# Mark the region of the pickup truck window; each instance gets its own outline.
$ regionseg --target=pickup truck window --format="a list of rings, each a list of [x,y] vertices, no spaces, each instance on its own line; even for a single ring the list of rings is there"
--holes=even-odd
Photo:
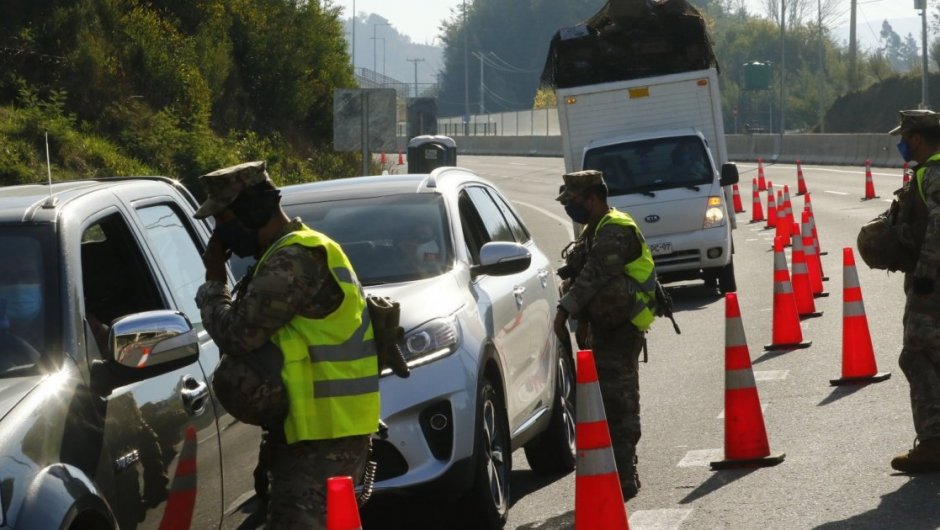
[[[590,149],[584,156],[584,169],[595,169],[602,172],[611,196],[660,190],[681,187],[691,187],[710,184],[715,177],[703,143],[697,136],[681,136],[624,143]]]
[[[142,221],[152,250],[179,309],[188,317],[196,329],[201,329],[201,315],[195,302],[195,296],[199,286],[204,282],[204,267],[199,248],[193,238],[190,228],[174,208],[168,205],[161,204],[138,209],[138,213]]]
[[[81,254],[83,291],[85,302],[85,318],[95,338],[99,351],[104,352],[109,325],[119,317],[145,311],[166,308],[139,247],[123,218],[118,214],[111,214],[88,227],[82,235]]]
[[[0,228],[0,277],[0,377],[19,375],[29,375],[35,367],[45,346],[49,310],[56,304],[50,304],[48,282],[50,275],[39,236],[26,228]]]

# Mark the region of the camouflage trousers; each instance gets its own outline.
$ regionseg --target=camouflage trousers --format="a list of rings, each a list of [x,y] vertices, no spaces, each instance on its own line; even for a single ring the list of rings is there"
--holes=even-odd
[[[351,476],[356,484],[361,480],[369,453],[369,435],[362,435],[329,440],[303,441],[291,444],[275,443],[270,447],[271,485],[267,516],[267,528],[273,530],[326,530],[326,485],[328,478],[336,476]]]
[[[910,293],[907,298],[903,320],[903,346],[899,359],[899,364],[909,383],[914,426],[917,437],[922,441],[927,439],[940,437],[940,294],[920,295]]]
[[[638,361],[644,338],[632,325],[628,324],[617,328],[600,330],[592,327],[591,345],[594,354],[605,411],[610,431],[615,460],[622,483],[633,478],[635,472],[636,454],[636,446],[641,436]]]

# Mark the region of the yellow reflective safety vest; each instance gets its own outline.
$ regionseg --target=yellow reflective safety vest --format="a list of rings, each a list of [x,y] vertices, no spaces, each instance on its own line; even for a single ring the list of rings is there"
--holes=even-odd
[[[928,166],[940,164],[940,153],[936,153],[928,158],[926,162],[917,169],[915,176],[916,183],[920,197],[926,202],[926,198],[923,189],[923,178]]]
[[[595,230],[595,236],[600,229],[608,224],[615,224],[632,229],[636,234],[641,246],[641,255],[636,259],[626,264],[624,270],[629,279],[633,280],[638,287],[630,318],[631,323],[642,332],[647,331],[651,326],[655,318],[655,300],[656,278],[653,258],[642,234],[631,216],[612,208],[599,222]]]
[[[296,315],[270,339],[283,351],[284,364],[281,374],[289,399],[289,413],[283,426],[288,444],[305,440],[333,439],[347,436],[371,434],[377,430],[380,412],[378,364],[372,328],[364,295],[348,259],[339,245],[326,236],[305,226],[302,230],[291,232],[273,244],[260,259],[255,269],[260,270],[269,256],[278,249],[291,245],[302,245],[309,248],[320,247],[325,249],[331,274],[343,291],[344,297],[339,307],[326,317],[314,319]]]

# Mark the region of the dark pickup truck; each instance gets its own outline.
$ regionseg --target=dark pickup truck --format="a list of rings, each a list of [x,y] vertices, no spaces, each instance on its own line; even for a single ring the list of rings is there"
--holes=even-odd
[[[208,226],[191,218],[196,202],[178,182],[167,178],[126,178],[0,188],[0,528],[32,529],[163,529],[256,527],[262,515],[255,508],[252,472],[257,457],[259,430],[232,419],[213,398],[208,381],[219,359],[219,350],[204,330],[193,298],[205,275],[201,259],[209,234]]]

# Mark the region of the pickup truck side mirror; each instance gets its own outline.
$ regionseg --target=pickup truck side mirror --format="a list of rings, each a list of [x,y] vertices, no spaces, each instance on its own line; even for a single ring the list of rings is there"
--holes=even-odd
[[[531,263],[531,254],[523,245],[512,242],[491,242],[483,245],[480,250],[480,264],[471,267],[471,275],[489,274],[497,276],[513,274],[527,270]]]
[[[109,395],[112,389],[167,373],[197,361],[199,353],[199,343],[197,334],[188,319],[179,311],[159,310],[132,314],[114,321],[109,332],[107,348],[103,353],[106,359],[92,363],[91,384],[103,395]]]
[[[732,163],[723,163],[721,169],[720,185],[724,187],[739,183],[739,173],[736,164]]]

